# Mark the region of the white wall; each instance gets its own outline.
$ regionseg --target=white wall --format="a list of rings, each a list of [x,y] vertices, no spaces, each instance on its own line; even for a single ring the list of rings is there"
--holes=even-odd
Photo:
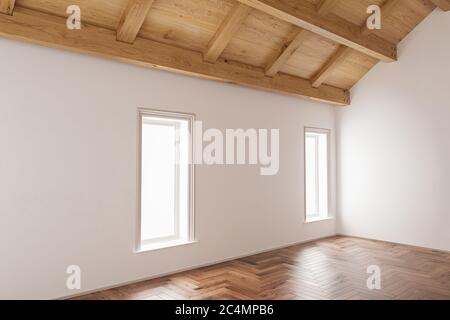
[[[82,267],[82,292],[243,255],[306,240],[335,234],[335,220],[303,225],[303,125],[334,129],[335,116],[333,107],[315,102],[209,81],[141,68],[101,59],[0,39],[0,258],[0,298],[55,298],[77,293],[66,289],[66,266],[76,264]],[[198,166],[196,173],[196,228],[197,244],[138,254],[133,254],[136,222],[136,111],[138,106],[196,113],[206,128],[280,128],[281,151],[279,175],[260,177],[258,166]]]
[[[337,111],[338,135],[338,232],[345,234],[385,240],[439,249],[450,250],[450,48],[449,34],[450,28],[450,14],[436,10],[401,44],[399,62],[391,64],[379,64],[354,88],[352,107]]]

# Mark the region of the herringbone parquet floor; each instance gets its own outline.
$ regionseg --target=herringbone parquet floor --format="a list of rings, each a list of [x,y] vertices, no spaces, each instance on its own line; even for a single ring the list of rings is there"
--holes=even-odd
[[[80,297],[77,299],[247,299],[431,299],[450,299],[450,253],[383,242],[346,237],[334,237],[249,257],[156,279],[116,288]],[[378,265],[381,270],[381,290],[368,290],[366,283],[369,276],[366,268],[371,265]]]

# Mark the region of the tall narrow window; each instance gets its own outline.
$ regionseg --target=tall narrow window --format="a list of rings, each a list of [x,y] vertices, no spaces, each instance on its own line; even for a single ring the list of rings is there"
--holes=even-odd
[[[140,123],[140,187],[138,243],[138,250],[145,250],[184,243],[192,240],[193,226],[193,189],[192,135],[191,135],[193,116],[166,112],[141,110],[139,119]]]
[[[329,131],[320,129],[315,129],[305,128],[305,180],[306,222],[328,218],[329,214],[328,202],[329,198],[328,183],[329,149],[328,145],[329,135]]]

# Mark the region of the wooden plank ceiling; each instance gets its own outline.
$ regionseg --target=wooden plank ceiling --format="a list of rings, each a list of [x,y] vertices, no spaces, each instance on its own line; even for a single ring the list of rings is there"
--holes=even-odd
[[[98,55],[147,67],[156,68],[303,97],[339,105],[350,105],[350,90],[377,62],[389,63],[397,60],[397,44],[437,7],[446,11],[450,10],[450,0],[102,0],[0,0],[0,36],[83,53]],[[382,30],[367,30],[366,25],[368,5],[380,5],[382,12]],[[66,28],[67,7],[71,5],[78,5],[81,9],[82,30],[70,30]]]

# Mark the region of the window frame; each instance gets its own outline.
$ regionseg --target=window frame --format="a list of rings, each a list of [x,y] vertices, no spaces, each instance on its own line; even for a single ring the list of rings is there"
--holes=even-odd
[[[136,206],[137,210],[135,249],[136,253],[179,245],[183,245],[195,241],[195,226],[194,222],[195,206],[195,166],[194,161],[195,157],[194,138],[195,135],[194,130],[195,114],[167,111],[144,108],[138,108],[137,125],[137,198]],[[141,235],[142,217],[141,212],[142,190],[142,132],[144,121],[150,124],[174,126],[177,133],[177,140],[179,143],[179,124],[176,122],[170,122],[174,119],[184,120],[188,122],[188,130],[189,134],[188,141],[189,146],[188,163],[188,231],[188,235],[187,239],[180,239],[179,228],[179,222],[180,221],[178,200],[175,204],[174,231],[174,235],[147,240],[142,240]],[[176,199],[178,199],[180,185],[179,178],[180,167],[175,168]],[[150,119],[144,120],[145,117],[152,117],[166,119],[168,121],[158,121],[158,119]],[[178,142],[176,148],[180,147]]]
[[[304,163],[303,167],[304,171],[304,222],[307,223],[326,220],[331,219],[331,212],[330,208],[331,202],[331,161],[331,145],[330,140],[331,134],[331,130],[322,128],[310,127],[305,126],[303,132],[303,142],[304,146],[303,149]],[[326,134],[326,138],[327,146],[326,145],[327,154],[326,165],[327,171],[326,175],[327,179],[327,193],[326,197],[327,201],[327,211],[325,216],[321,216],[320,211],[315,215],[307,216],[307,203],[306,166],[306,139],[308,133]],[[315,151],[317,152],[316,157],[317,160],[316,167],[319,161],[318,158],[318,149]],[[316,175],[316,181],[319,181],[318,176],[318,169]],[[318,182],[316,187],[319,191],[320,187]],[[319,202],[319,197],[317,197],[316,201]],[[318,140],[316,145],[318,148]]]

